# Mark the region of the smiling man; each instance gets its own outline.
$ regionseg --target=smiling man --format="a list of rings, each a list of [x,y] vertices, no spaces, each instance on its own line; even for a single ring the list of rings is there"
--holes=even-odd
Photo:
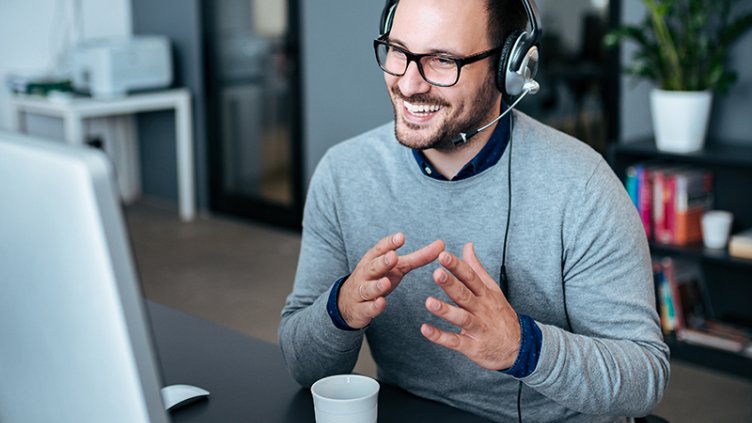
[[[394,121],[333,147],[320,162],[312,180],[305,209],[303,239],[294,287],[283,309],[279,341],[290,372],[304,387],[327,375],[352,372],[364,335],[368,338],[381,381],[495,420],[615,422],[647,414],[660,402],[669,377],[668,348],[662,340],[655,308],[649,252],[640,221],[620,183],[600,156],[584,144],[508,108],[504,99],[520,99],[538,86],[531,79],[537,57],[530,33],[520,35],[536,8],[520,0],[405,0],[387,2],[380,36],[373,43],[394,109]]]

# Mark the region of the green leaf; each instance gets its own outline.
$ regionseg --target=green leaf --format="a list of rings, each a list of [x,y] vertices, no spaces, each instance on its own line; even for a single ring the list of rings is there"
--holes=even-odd
[[[739,38],[752,28],[752,12],[736,19],[720,32],[719,40],[724,45],[729,45],[734,43]]]
[[[609,33],[604,39],[604,44],[613,47],[621,41],[633,42],[637,48],[630,57],[631,64],[624,67],[624,72],[654,81],[665,89],[681,90],[713,89],[724,93],[736,80],[736,74],[728,68],[727,54],[730,45],[752,29],[752,12],[735,13],[732,6],[742,3],[747,4],[748,0],[664,0],[642,0],[648,10],[640,24],[624,26]]]

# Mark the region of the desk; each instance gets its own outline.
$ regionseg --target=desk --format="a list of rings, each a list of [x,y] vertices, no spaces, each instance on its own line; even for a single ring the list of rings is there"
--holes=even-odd
[[[315,422],[310,390],[301,388],[289,375],[277,346],[245,335],[152,302],[147,302],[163,378],[165,384],[185,383],[199,386],[211,392],[210,398],[176,410],[172,414],[172,421],[182,423],[211,422],[239,422],[298,423]],[[441,404],[414,396],[396,387],[381,384],[378,415],[380,423],[424,421],[439,423],[489,423],[487,419]]]
[[[84,144],[83,122],[85,119],[163,110],[175,110],[179,211],[180,216],[185,222],[195,218],[195,193],[191,96],[189,90],[184,88],[165,91],[129,95],[124,97],[104,100],[85,97],[55,100],[34,96],[15,96],[11,98],[11,105],[15,110],[16,119],[19,131],[26,132],[23,116],[27,113],[62,118],[65,132],[65,142],[78,146]]]

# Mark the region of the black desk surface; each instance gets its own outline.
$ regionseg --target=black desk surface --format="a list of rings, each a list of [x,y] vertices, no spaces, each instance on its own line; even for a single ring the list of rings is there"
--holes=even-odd
[[[203,400],[176,410],[171,414],[174,422],[265,422],[315,423],[311,391],[301,388],[289,375],[277,346],[219,326],[204,320],[152,302],[147,302],[164,384],[191,384],[208,390],[211,394],[208,400]],[[488,423],[486,419],[445,405],[414,396],[398,388],[381,383],[378,417],[380,423],[430,421],[434,423]]]

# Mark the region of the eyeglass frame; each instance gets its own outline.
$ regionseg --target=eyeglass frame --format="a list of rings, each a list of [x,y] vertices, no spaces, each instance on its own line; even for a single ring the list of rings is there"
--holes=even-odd
[[[431,53],[419,54],[413,53],[399,46],[393,44],[388,41],[387,34],[378,38],[374,39],[373,44],[377,62],[382,71],[391,75],[399,77],[404,76],[408,69],[410,62],[415,62],[422,78],[428,83],[434,86],[441,87],[451,87],[455,85],[459,82],[462,67],[469,64],[474,63],[487,58],[501,51],[504,46],[500,46],[468,56],[462,57],[439,53]],[[454,61],[457,68],[457,73],[455,81],[450,84],[439,84],[428,80],[425,74],[421,60],[425,57],[431,56],[435,56]],[[392,72],[386,69],[379,59],[378,49],[380,45],[398,50],[405,55],[407,60],[402,74]]]

